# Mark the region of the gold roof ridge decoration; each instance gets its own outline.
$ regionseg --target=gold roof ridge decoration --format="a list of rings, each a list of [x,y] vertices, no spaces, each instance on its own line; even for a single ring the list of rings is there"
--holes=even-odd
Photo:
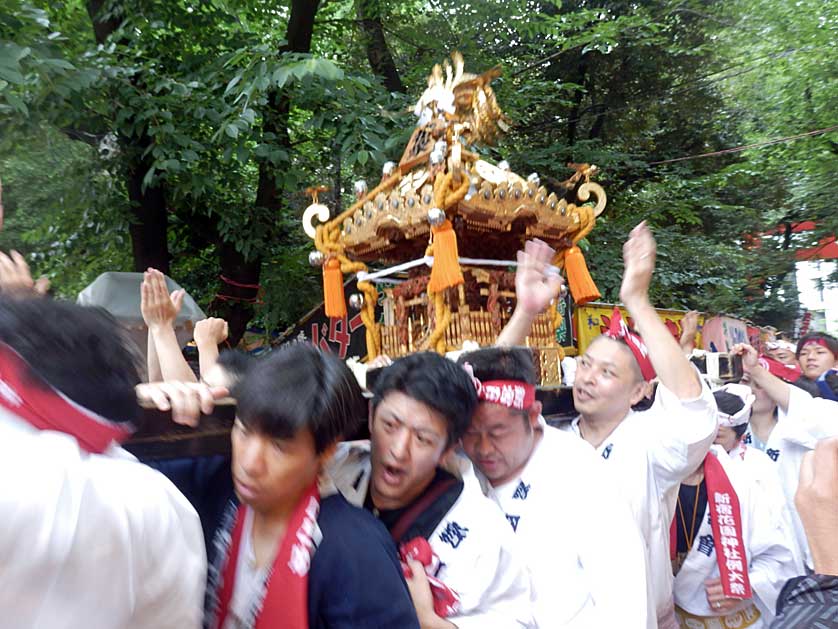
[[[324,265],[324,289],[328,316],[345,316],[346,306],[342,294],[342,274],[367,271],[366,262],[401,263],[433,254],[434,241],[440,240],[438,256],[466,258],[512,260],[527,239],[538,237],[557,249],[556,264],[565,268],[577,303],[589,300],[596,291],[576,244],[590,232],[608,200],[603,188],[591,180],[598,167],[586,164],[568,164],[575,172],[553,192],[544,187],[535,173],[525,178],[513,172],[505,161],[492,165],[473,150],[475,146],[490,144],[510,127],[489,84],[502,73],[498,67],[478,75],[466,73],[462,56],[457,51],[442,65],[434,66],[426,88],[415,105],[417,124],[398,164],[387,162],[383,167],[381,180],[371,191],[363,180],[355,183],[356,202],[330,221],[327,207],[314,200],[302,217],[306,233],[314,239],[317,252],[311,253],[310,262]],[[381,341],[374,311],[378,291],[369,281],[357,284],[364,297],[352,296],[366,324],[369,359],[380,353]],[[434,321],[437,334],[430,346],[444,352],[442,321]],[[439,282],[432,277],[430,285],[438,290],[427,297],[437,302],[445,297]],[[463,282],[459,267],[443,284],[447,288]],[[446,309],[443,303],[438,311],[443,320]],[[596,206],[582,205],[593,197]],[[443,272],[438,269],[434,265],[433,275]],[[315,227],[313,217],[322,222]]]

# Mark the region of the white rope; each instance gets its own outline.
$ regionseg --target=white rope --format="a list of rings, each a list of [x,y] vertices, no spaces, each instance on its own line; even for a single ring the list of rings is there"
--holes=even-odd
[[[488,259],[459,258],[459,263],[469,265],[492,266],[512,266],[517,267],[517,261],[490,260]]]
[[[429,255],[428,256],[383,269],[372,273],[362,272],[357,273],[357,279],[360,281],[372,281],[425,264],[431,267],[432,263],[432,259]]]
[[[375,281],[403,271],[423,265],[433,267],[433,256],[425,256],[421,258],[382,269],[371,273],[365,272],[356,273],[358,281]],[[513,267],[517,267],[517,261],[507,260],[481,259],[459,257],[458,260],[461,265],[484,266]],[[560,274],[558,268],[552,265],[547,268],[548,273]]]

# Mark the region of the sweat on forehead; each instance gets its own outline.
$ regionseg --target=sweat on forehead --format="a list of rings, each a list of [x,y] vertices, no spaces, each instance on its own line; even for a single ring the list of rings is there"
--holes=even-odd
[[[626,362],[629,366],[633,374],[637,381],[643,381],[644,379],[639,365],[631,350],[626,342],[620,339],[616,339],[605,335],[600,335],[594,339],[589,345],[586,354],[594,347],[609,346],[614,348],[625,356]]]

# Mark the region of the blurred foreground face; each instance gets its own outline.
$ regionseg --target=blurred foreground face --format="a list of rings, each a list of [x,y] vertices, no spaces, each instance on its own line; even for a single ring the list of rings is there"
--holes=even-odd
[[[515,479],[528,461],[536,444],[538,417],[537,412],[533,419],[528,412],[508,408],[504,406],[488,402],[480,402],[470,424],[462,439],[463,448],[470,459],[493,486],[501,485]]]
[[[798,366],[798,361],[795,355],[794,351],[786,349],[777,349],[768,351],[768,356],[785,365]]]
[[[813,343],[809,343],[801,349],[799,359],[800,365],[804,376],[812,380],[815,380],[828,370],[836,367],[836,357],[824,346]]]
[[[313,436],[308,430],[301,430],[292,439],[277,439],[249,428],[237,418],[232,429],[232,472],[236,494],[240,500],[261,514],[270,514],[294,508],[303,493],[318,476],[323,455],[316,454]]]
[[[758,414],[770,414],[774,412],[777,405],[768,395],[765,390],[760,387],[746,374],[742,379],[741,383],[749,386],[755,397],[755,400],[751,410],[751,415]]]
[[[375,506],[380,509],[394,509],[404,507],[420,495],[435,476],[437,465],[447,449],[447,424],[443,416],[424,404],[398,391],[390,391],[379,403],[370,421],[371,459],[371,473],[370,490]]]
[[[740,438],[736,433],[733,428],[726,426],[719,426],[716,438],[714,442],[717,445],[721,445],[728,453],[735,448],[738,443]]]
[[[633,357],[629,349],[619,342],[601,335],[591,343],[583,355],[578,360],[573,390],[573,398],[576,411],[585,417],[622,418],[627,414],[630,407],[641,399],[645,390],[645,383],[638,379]]]

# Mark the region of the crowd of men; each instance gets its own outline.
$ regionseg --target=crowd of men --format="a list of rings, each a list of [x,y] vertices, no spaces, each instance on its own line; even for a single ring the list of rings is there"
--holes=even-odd
[[[147,365],[143,368],[115,321],[101,312],[35,295],[24,259],[0,254],[0,463],[5,480],[0,493],[0,628],[207,628],[211,629],[488,628],[838,628],[838,403],[835,392],[838,340],[822,333],[768,346],[764,356],[748,345],[735,346],[745,374],[741,382],[719,386],[702,377],[687,357],[696,328],[689,318],[681,340],[673,337],[648,300],[657,251],[651,231],[642,223],[628,235],[620,297],[635,326],[631,331],[616,310],[610,328],[578,357],[572,393],[577,417],[554,426],[543,418],[532,353],[522,345],[535,318],[560,293],[561,281],[550,265],[554,251],[535,240],[519,255],[516,310],[495,346],[459,354],[454,360],[427,351],[396,359],[379,371],[367,396],[345,363],[307,343],[289,343],[258,358],[218,350],[228,331],[220,318],[197,324],[198,374],[185,362],[172,329],[183,295],[168,292],[163,275],[149,268],[142,283],[142,313],[148,327]],[[231,436],[232,456],[143,464],[120,447],[138,426],[140,403],[171,412],[173,421],[195,426],[218,398],[232,395],[238,404]],[[369,440],[344,441],[366,421]]]

